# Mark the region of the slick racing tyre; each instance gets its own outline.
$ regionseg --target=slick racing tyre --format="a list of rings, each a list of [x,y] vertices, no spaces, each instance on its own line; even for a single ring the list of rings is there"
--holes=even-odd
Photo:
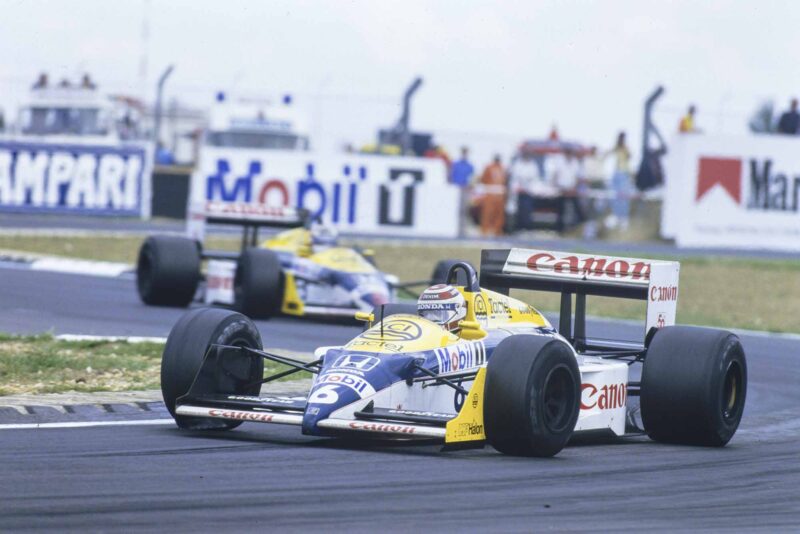
[[[640,400],[643,425],[651,439],[661,442],[709,446],[724,446],[737,430],[744,409],[747,384],[747,369],[744,351],[738,337],[727,331],[705,328],[681,326],[671,326],[657,330],[648,347],[642,372]]]
[[[248,248],[243,252],[238,261],[234,282],[234,292],[237,309],[248,316],[256,318],[268,318],[279,313],[283,297],[283,275],[280,260],[276,253],[270,250],[257,248]]]
[[[442,284],[448,284],[447,278],[451,267],[455,264],[463,261],[464,260],[450,259],[440,260],[435,266],[431,276],[431,285]],[[459,270],[456,274],[456,279],[455,284],[463,286],[468,284],[463,270]]]
[[[140,247],[137,263],[137,289],[142,301],[148,305],[187,307],[193,299],[200,279],[200,251],[196,241],[178,236],[149,236]]]
[[[487,441],[501,453],[519,456],[551,457],[558,453],[571,437],[579,415],[581,379],[576,359],[570,347],[563,341],[549,337],[530,335],[514,335],[502,341],[497,347],[488,362],[485,390],[484,423]]]
[[[170,332],[162,357],[161,368],[161,390],[166,407],[180,428],[191,429],[233,429],[242,422],[175,415],[176,400],[188,393],[191,387],[193,395],[228,394],[247,395],[259,395],[260,383],[247,389],[242,387],[263,377],[263,361],[262,357],[241,355],[232,352],[210,354],[203,373],[197,376],[210,345],[217,344],[262,349],[262,344],[259,332],[252,322],[243,315],[229,310],[214,308],[198,308],[190,311],[183,315]]]

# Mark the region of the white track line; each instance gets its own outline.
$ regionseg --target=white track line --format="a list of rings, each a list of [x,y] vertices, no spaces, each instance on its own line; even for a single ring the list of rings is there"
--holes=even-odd
[[[134,426],[157,425],[174,424],[173,419],[151,419],[147,420],[109,421],[62,422],[47,423],[9,424],[0,424],[0,430],[29,429],[49,429],[72,428],[80,428],[106,426]]]

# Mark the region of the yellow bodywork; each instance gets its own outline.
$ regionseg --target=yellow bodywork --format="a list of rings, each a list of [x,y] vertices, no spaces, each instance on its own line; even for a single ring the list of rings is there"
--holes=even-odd
[[[483,408],[486,367],[482,367],[478,371],[462,408],[458,415],[447,423],[446,427],[445,444],[455,443],[486,440],[484,424],[484,412]]]

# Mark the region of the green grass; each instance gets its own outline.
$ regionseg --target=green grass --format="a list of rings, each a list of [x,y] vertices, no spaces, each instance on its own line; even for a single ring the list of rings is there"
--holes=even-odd
[[[163,344],[96,341],[58,341],[50,335],[18,336],[0,334],[0,395],[48,393],[71,391],[81,392],[159,389],[160,362]]]
[[[678,318],[679,323],[745,328],[781,332],[799,332],[800,325],[800,261],[709,257],[662,258],[681,260],[681,273]],[[109,237],[0,236],[0,249],[9,249],[89,259],[134,263],[142,237]],[[429,246],[393,246],[378,244],[372,245],[378,265],[383,269],[399,276],[401,281],[428,279],[436,261],[449,258],[465,259],[478,266],[480,255],[479,248],[437,244]],[[594,297],[588,300],[588,313],[595,315],[631,319],[643,319],[645,306],[643,302]],[[523,295],[526,300],[543,311],[558,310],[558,295],[542,293]],[[209,247],[235,249],[239,242],[233,238],[216,238],[207,243]]]
[[[124,341],[61,341],[48,334],[32,336],[20,336],[0,334],[0,395],[76,392],[119,391],[160,389],[160,366],[164,344],[148,342],[132,343]],[[286,368],[273,363],[265,362],[265,372],[270,373]],[[296,374],[286,379],[298,378]]]

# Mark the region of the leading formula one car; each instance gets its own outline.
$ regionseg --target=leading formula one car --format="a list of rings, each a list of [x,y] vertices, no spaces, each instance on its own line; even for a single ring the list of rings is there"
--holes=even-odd
[[[163,235],[149,236],[140,248],[137,264],[137,290],[145,304],[186,307],[193,301],[200,287],[200,299],[203,303],[232,306],[252,317],[267,318],[279,313],[297,316],[340,316],[352,318],[356,311],[366,311],[395,299],[397,289],[418,283],[400,284],[395,276],[381,272],[376,267],[369,252],[359,248],[338,246],[334,230],[311,222],[305,210],[213,202],[190,212],[189,237]],[[242,246],[239,252],[209,250],[203,247],[206,223],[242,226]],[[286,229],[259,243],[258,230],[265,227]],[[450,264],[441,264],[434,269],[434,277],[439,272]],[[205,277],[201,273],[202,260],[207,260]]]
[[[679,263],[519,249],[482,251],[480,276],[466,263],[452,265],[448,279],[454,282],[460,272],[466,282],[462,287],[436,286],[424,292],[419,305],[428,318],[393,304],[359,316],[372,326],[343,346],[318,348],[313,362],[292,360],[263,351],[260,335],[249,319],[232,311],[195,309],[180,319],[169,335],[162,359],[162,392],[167,407],[179,427],[193,429],[231,429],[246,421],[300,426],[304,434],[317,436],[362,435],[391,438],[440,440],[448,448],[479,447],[487,443],[502,453],[526,456],[555,456],[573,435],[592,432],[618,436],[643,432],[660,442],[714,446],[726,445],[736,431],[744,410],[747,380],[746,356],[737,337],[727,331],[674,325],[678,292]],[[609,341],[586,336],[586,297],[594,295],[647,300],[647,318],[642,342]],[[307,398],[260,396],[261,384],[303,370],[316,376]],[[561,292],[561,308],[558,329],[533,307],[507,295],[512,288]],[[455,333],[428,311],[449,306],[435,302],[438,294],[464,300],[467,309]],[[287,365],[287,371],[263,377],[264,359]],[[641,364],[641,380],[630,368]]]

